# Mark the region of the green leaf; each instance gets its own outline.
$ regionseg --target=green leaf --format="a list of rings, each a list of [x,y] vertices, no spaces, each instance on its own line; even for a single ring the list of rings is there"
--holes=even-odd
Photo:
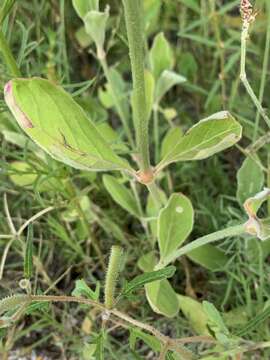
[[[89,47],[93,41],[91,37],[86,32],[85,26],[81,26],[77,31],[76,30],[75,37],[77,41],[81,47],[81,48],[85,49]]]
[[[121,75],[116,69],[111,67],[108,71],[108,77],[109,75],[111,85],[107,83],[104,90],[100,88],[98,94],[100,100],[104,107],[109,108],[113,107],[117,108],[117,103],[119,104],[121,111],[125,117],[125,118],[129,119],[129,111],[127,86],[123,79]]]
[[[217,340],[224,344],[228,343],[230,334],[224,322],[222,317],[218,311],[213,304],[207,301],[203,301],[203,309],[207,316],[207,323],[209,328],[214,335]]]
[[[241,167],[237,173],[237,199],[241,205],[249,198],[253,196],[257,193],[263,188],[264,182],[264,173],[261,166],[260,167],[260,162],[259,158],[255,155],[255,159],[248,157],[245,159]]]
[[[72,0],[72,3],[75,10],[80,18],[83,19],[88,12],[94,10],[94,11],[98,11],[99,9],[99,0]]]
[[[151,252],[147,253],[146,254],[141,256],[138,261],[138,265],[141,270],[145,272],[151,272],[154,268],[157,263],[158,262],[154,251],[149,251]]]
[[[96,283],[96,287],[95,291],[91,290],[84,280],[82,279],[78,280],[76,280],[75,284],[75,288],[72,293],[72,296],[81,297],[85,297],[93,300],[96,301],[99,299],[100,291],[100,283],[98,282]]]
[[[153,45],[152,47],[149,54],[151,69],[155,79],[157,80],[160,76],[164,70],[171,70],[173,67],[174,63],[174,59],[172,50],[170,46],[163,33],[161,31],[154,39]]]
[[[171,195],[166,207],[160,211],[158,221],[158,240],[160,252],[160,263],[167,257],[172,255],[186,239],[191,232],[193,227],[194,213],[191,202],[187,197],[182,194],[175,194],[177,193]]]
[[[161,0],[143,0],[144,13],[144,17],[145,27],[148,34],[153,32],[156,31],[161,8],[162,2]]]
[[[107,22],[109,18],[109,7],[106,7],[106,8],[105,12],[93,11],[89,11],[85,16],[83,19],[84,21],[86,32],[92,39],[95,43],[97,48],[98,54],[98,58],[103,59],[105,55],[104,52],[103,48],[104,48],[105,37]]]
[[[158,80],[157,83],[155,94],[155,102],[158,104],[163,97],[173,86],[186,82],[186,78],[172,71],[164,70]]]
[[[199,335],[210,335],[207,325],[207,316],[203,308],[203,305],[199,302],[187,296],[178,295],[178,297],[180,309],[184,315],[189,321],[191,326],[195,332]]]
[[[229,260],[228,258],[223,251],[214,246],[210,244],[209,244],[202,246],[197,249],[190,251],[187,255],[191,260],[195,262],[209,270],[214,271],[222,270],[228,262]]]
[[[131,328],[130,330],[129,343],[132,350],[135,350],[136,343],[137,339],[139,339],[143,341],[146,344],[153,350],[156,352],[160,352],[161,348],[161,346],[160,342],[157,338],[152,335],[146,333],[136,328]]]
[[[135,198],[132,193],[132,192],[123,185],[114,177],[110,175],[104,175],[103,178],[103,182],[106,189],[112,197],[116,203],[131,214],[139,218],[140,218],[140,212]]]
[[[161,155],[163,159],[170,151],[175,144],[183,135],[182,129],[179,127],[172,127],[174,128],[170,128],[166,134],[162,142],[161,149]]]
[[[25,248],[24,259],[24,276],[26,279],[30,279],[32,277],[33,271],[33,225],[31,224],[29,224],[27,234],[26,244]]]
[[[169,282],[165,278],[165,280],[158,281],[145,285],[147,299],[151,307],[156,313],[161,314],[167,317],[174,317],[178,313],[179,309],[179,304],[177,296],[175,292]]]
[[[42,148],[54,158],[69,165],[79,169],[90,170],[131,170],[127,162],[116,155],[99,133],[94,125],[84,112],[80,106],[73,100],[71,96],[62,89],[47,80],[38,78],[30,79],[15,79],[10,81],[5,87],[5,98],[6,102],[21,128]]]
[[[10,168],[9,175],[10,179],[16,186],[25,187],[35,187],[36,190],[40,192],[49,191],[55,189],[59,186],[59,182],[56,178],[47,176],[40,173],[42,170],[39,164],[35,164],[35,166],[33,169],[27,162],[21,161],[15,161],[10,164]]]
[[[147,116],[147,120],[149,120],[152,111],[154,100],[155,84],[155,80],[151,72],[147,70],[145,70],[145,92],[146,98]]]
[[[171,163],[181,161],[199,160],[204,159],[233,145],[240,140],[242,133],[242,126],[232,117],[230,113],[226,111],[222,111],[211,116],[201,121],[188,130],[186,134],[179,139],[158,165],[157,168],[159,170]]]
[[[168,266],[168,267],[155,271],[147,272],[143,274],[136,276],[134,279],[127,283],[123,291],[123,295],[128,295],[145,285],[152,282],[168,278],[170,278],[174,275],[176,268],[173,266]]]

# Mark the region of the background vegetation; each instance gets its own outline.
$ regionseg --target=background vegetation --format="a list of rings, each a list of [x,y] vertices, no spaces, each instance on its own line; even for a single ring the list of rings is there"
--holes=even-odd
[[[5,105],[2,91],[0,95],[1,169],[0,251],[2,258],[0,269],[0,297],[19,291],[19,282],[23,275],[23,256],[21,240],[13,236],[25,221],[45,209],[49,210],[34,222],[34,256],[35,274],[34,285],[37,292],[52,291],[56,294],[68,294],[72,292],[76,279],[84,278],[90,285],[102,281],[111,246],[117,242],[125,247],[124,278],[131,279],[141,272],[136,261],[150,249],[151,235],[147,235],[142,223],[116,204],[105,188],[100,174],[74,170],[46,156],[42,161],[33,143],[22,135]],[[150,49],[155,35],[163,31],[172,48],[174,60],[174,70],[187,78],[187,82],[173,88],[160,103],[159,120],[159,139],[160,143],[171,126],[179,126],[184,131],[200,119],[223,109],[229,110],[243,126],[244,132],[242,141],[235,147],[204,161],[182,163],[171,166],[160,181],[167,192],[182,192],[190,198],[195,209],[195,227],[190,240],[245,219],[241,205],[237,198],[237,173],[245,157],[247,147],[266,133],[266,127],[240,82],[239,75],[241,20],[239,13],[239,1],[189,0],[146,0],[147,42]],[[3,28],[24,76],[43,76],[63,85],[101,127],[108,122],[116,132],[111,135],[116,144],[123,130],[115,109],[109,106],[105,91],[106,81],[99,63],[95,58],[93,43],[82,31],[82,24],[69,1],[59,0],[21,0],[14,8]],[[186,258],[176,263],[177,271],[171,283],[177,292],[200,301],[206,299],[226,314],[228,325],[233,328],[246,324],[266,307],[269,296],[269,242],[232,238],[219,243],[227,259],[218,271],[212,271]],[[33,353],[49,359],[82,359],[84,351],[98,333],[101,319],[95,311],[72,305],[54,305],[31,313],[9,329],[1,329],[1,358],[6,359],[12,354],[16,359]],[[248,44],[247,63],[248,76],[256,94],[260,94],[264,108],[268,107],[269,81],[268,51],[270,36],[270,8],[267,0],[259,0],[254,5],[258,12]],[[115,67],[125,80],[127,96],[131,89],[127,42],[122,7],[119,0],[105,0],[100,2],[102,10],[109,3],[111,16],[109,21],[107,46],[109,64]],[[199,331],[182,313],[171,319],[159,316],[150,309],[142,289],[138,296],[123,304],[123,311],[158,328],[165,334],[175,337],[189,336]],[[113,325],[109,332],[105,359],[155,358],[154,354],[144,342],[138,342],[136,349],[138,356],[130,353],[127,332]],[[269,339],[269,325],[264,321],[246,336],[256,342]],[[4,63],[0,62],[0,88],[11,78]],[[269,359],[270,353],[265,349],[244,358]],[[268,144],[258,154],[265,165],[267,182]],[[147,192],[141,187],[133,184],[142,199],[146,202]],[[153,135],[153,121],[149,132]],[[152,155],[156,151],[152,143]]]

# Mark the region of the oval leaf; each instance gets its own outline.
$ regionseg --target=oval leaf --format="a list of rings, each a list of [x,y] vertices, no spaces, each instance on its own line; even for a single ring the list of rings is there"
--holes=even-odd
[[[178,294],[179,306],[180,304],[180,309],[184,315],[189,321],[191,326],[198,335],[210,335],[207,325],[207,316],[205,312],[201,303],[187,296],[179,295]]]
[[[233,118],[229,112],[224,111],[215,114],[201,121],[190,129],[188,131],[184,136],[179,138],[179,139],[158,165],[156,170],[159,170],[171,163],[179,161],[199,160],[207,158],[214,154],[227,148],[233,145],[240,140],[242,133],[242,126]]]
[[[264,183],[264,173],[260,165],[260,161],[258,157],[254,159],[248,156],[244,161],[241,167],[238,171],[237,176],[237,199],[241,205],[249,198],[253,196],[257,193],[260,192],[263,187]]]
[[[210,244],[207,244],[189,252],[187,255],[191,260],[195,262],[209,270],[214,271],[221,270],[226,265],[229,260],[228,258],[223,251],[214,246]]]
[[[97,130],[93,123],[89,120],[80,106],[73,100],[71,96],[62,89],[47,80],[39,78],[34,78],[30,79],[15,79],[10,81],[5,87],[5,99],[8,106],[22,129],[42,148],[54,158],[76,168],[87,170],[128,170],[130,167],[127,162],[116,155]]]
[[[177,296],[175,292],[170,284],[165,278],[164,280],[158,281],[145,285],[146,295],[149,303],[151,307],[156,313],[161,314],[167,317],[174,317],[178,313],[179,309],[179,304]]]
[[[119,183],[117,179],[110,175],[104,175],[103,178],[103,182],[106,189],[110,194],[116,203],[133,215],[139,218],[140,217],[140,213],[136,200],[132,194],[132,192],[123,185]]]
[[[158,240],[160,252],[160,264],[167,257],[172,255],[186,239],[192,230],[193,226],[194,214],[191,202],[187,197],[182,194],[172,194],[170,198],[166,207],[160,211],[158,221]]]

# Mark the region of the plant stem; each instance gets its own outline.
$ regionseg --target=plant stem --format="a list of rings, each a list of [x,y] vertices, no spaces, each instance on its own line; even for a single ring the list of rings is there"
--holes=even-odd
[[[140,157],[140,167],[142,172],[147,172],[150,168],[149,150],[148,127],[146,104],[146,102],[144,68],[144,52],[143,29],[143,15],[142,0],[122,0],[124,7],[126,25],[129,45],[129,49],[133,83],[133,94],[132,98],[133,102],[133,118],[136,134],[136,142]]]
[[[154,123],[154,130],[155,148],[155,163],[158,163],[159,157],[159,116],[158,111],[159,104],[155,104],[154,107],[153,111]]]
[[[103,58],[99,58],[100,63],[102,67],[104,74],[107,80],[111,90],[113,99],[115,104],[115,106],[126,133],[128,140],[132,147],[133,149],[135,146],[134,141],[132,137],[132,134],[128,125],[127,120],[124,113],[123,112],[118,96],[115,91],[113,82],[111,76],[106,59],[104,56]]]
[[[3,33],[1,29],[0,30],[0,51],[2,54],[2,56],[9,70],[11,76],[14,77],[20,77],[21,75],[21,73],[19,69],[11,51]]]
[[[261,104],[263,100],[266,81],[268,69],[269,60],[270,40],[270,7],[268,2],[266,2],[267,18],[267,30],[265,47],[263,63],[261,80],[259,96],[259,100],[260,104]],[[253,141],[254,140],[256,139],[259,125],[260,116],[260,112],[258,110],[257,112],[255,122],[253,137]]]
[[[240,224],[242,225],[238,225],[234,226],[203,236],[179,249],[166,258],[158,264],[156,268],[162,268],[173,262],[178,258],[204,245],[229,237],[240,235],[244,233],[245,233],[245,224]]]
[[[122,320],[132,326],[137,327],[153,335],[158,339],[164,344],[168,344],[168,349],[171,349],[177,352],[181,355],[183,359],[191,359],[190,352],[183,347],[178,344],[178,339],[173,339],[168,337],[160,332],[152,326],[141,322],[115,309],[108,309],[102,304],[96,301],[79,297],[67,296],[41,295],[31,295],[28,299],[32,302],[71,302],[83,304],[95,307],[109,315],[112,315]]]
[[[253,90],[248,80],[247,81],[246,70],[246,50],[247,40],[249,36],[249,30],[250,22],[244,19],[243,24],[241,36],[241,63],[240,78],[248,93],[258,111],[270,129],[270,120]]]
[[[164,205],[162,199],[160,195],[159,189],[155,182],[153,180],[153,182],[147,185],[148,190],[151,195],[153,199],[157,209],[159,209]]]

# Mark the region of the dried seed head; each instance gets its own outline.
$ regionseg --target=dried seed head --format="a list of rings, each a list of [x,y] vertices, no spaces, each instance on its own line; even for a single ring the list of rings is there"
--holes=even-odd
[[[250,22],[254,21],[255,17],[255,15],[253,12],[253,7],[249,0],[241,0],[240,11],[242,18],[243,21],[246,22],[250,23]]]

